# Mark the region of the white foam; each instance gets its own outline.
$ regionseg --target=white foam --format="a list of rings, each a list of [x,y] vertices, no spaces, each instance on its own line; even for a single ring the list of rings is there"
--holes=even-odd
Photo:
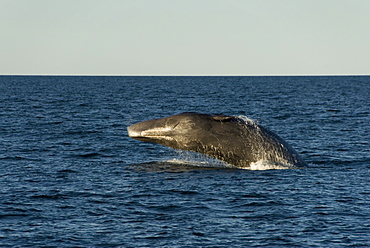
[[[260,160],[256,162],[252,162],[250,165],[250,168],[246,168],[246,169],[255,170],[264,170],[281,169],[294,169],[295,167],[291,165],[287,165],[274,163],[270,161],[262,160]]]
[[[178,158],[175,158],[166,162],[188,165],[196,167],[205,167],[224,168],[236,168],[236,167],[232,165],[217,159],[210,157],[206,155],[189,151],[181,150],[174,150],[178,153]]]
[[[240,168],[235,166],[227,163],[220,160],[215,159],[203,154],[196,153],[188,151],[176,150],[179,156],[178,158],[174,158],[165,162],[182,165],[187,165],[197,167],[230,168],[236,168],[250,170],[274,170],[289,169],[293,169],[298,168],[290,164],[280,164],[265,160],[260,160],[256,162],[251,162],[250,167]]]
[[[223,168],[243,169],[248,170],[278,170],[293,169],[297,168],[291,165],[286,165],[274,163],[270,161],[262,160],[256,162],[250,163],[250,167],[240,168],[226,163],[221,161],[217,160],[210,159],[210,160],[204,158],[201,160],[193,158],[194,159],[179,159],[175,158],[167,161],[165,161],[174,164],[190,166],[196,167]]]
[[[252,162],[249,167],[241,168],[236,166],[200,153],[193,152],[184,150],[172,150],[177,153],[178,157],[167,161],[165,161],[170,163],[182,165],[188,165],[196,167],[223,168],[233,168],[251,170],[270,170],[293,169],[297,169],[294,165],[287,163],[286,164],[283,158],[281,163],[278,163],[262,159],[256,162]],[[253,120],[247,119],[253,123],[255,123]]]

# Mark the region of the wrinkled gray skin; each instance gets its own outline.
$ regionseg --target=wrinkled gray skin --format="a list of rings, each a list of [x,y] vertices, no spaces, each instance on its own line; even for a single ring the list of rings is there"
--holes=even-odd
[[[252,121],[233,116],[200,114],[191,112],[187,112],[165,118],[144,121],[134,124],[128,127],[128,133],[131,138],[142,141],[156,143],[173,148],[192,151],[205,154],[233,165],[240,168],[248,168],[252,162],[263,160],[278,164],[299,167],[304,167],[306,164],[299,156],[296,151],[292,148],[283,140],[275,134]]]

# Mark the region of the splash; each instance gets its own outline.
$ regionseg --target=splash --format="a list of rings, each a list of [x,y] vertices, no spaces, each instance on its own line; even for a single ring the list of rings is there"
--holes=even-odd
[[[246,168],[246,169],[253,170],[274,170],[279,169],[277,170],[286,169],[293,169],[298,168],[292,165],[279,164],[264,160],[260,160],[256,162],[252,162],[250,165],[250,168]]]
[[[242,120],[242,122],[243,120],[245,124],[257,125],[258,123],[258,122],[252,119],[248,118],[248,117],[243,115],[239,115],[238,117],[237,115],[237,118]]]
[[[178,157],[168,161],[167,162],[179,164],[192,166],[195,167],[205,167],[224,168],[237,168],[235,166],[222,161],[208,156],[204,154],[189,151],[181,150],[174,150],[178,155]]]
[[[256,162],[252,162],[249,167],[241,168],[213,158],[206,155],[188,151],[178,150],[174,150],[178,154],[178,158],[171,159],[164,162],[178,165],[194,167],[205,168],[215,168],[219,169],[220,168],[234,169],[257,170],[275,170],[290,169],[294,169],[298,168],[293,165],[284,163],[285,164],[276,163],[266,160],[260,160]]]
[[[254,153],[254,157],[260,160],[250,163],[250,168],[256,170],[267,169],[285,169],[298,168],[293,164],[300,164],[299,157],[295,154],[290,152],[295,150],[282,139],[276,135],[267,128],[260,126],[258,122],[251,119],[245,116],[239,116],[237,117],[247,125],[251,127],[255,130],[255,134],[254,139],[250,140],[250,144],[253,149],[251,149]]]

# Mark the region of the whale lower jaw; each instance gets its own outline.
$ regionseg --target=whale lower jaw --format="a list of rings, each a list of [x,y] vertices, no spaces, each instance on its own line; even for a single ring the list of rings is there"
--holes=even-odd
[[[144,130],[135,130],[135,126],[131,126],[127,128],[129,137],[136,139],[136,138],[155,139],[160,139],[173,140],[173,138],[167,135],[173,129],[169,128],[165,127],[166,128],[161,128],[161,127]]]
[[[134,139],[149,142],[154,142],[154,140],[163,140],[174,141],[175,139],[169,136],[152,133],[151,133],[144,131],[129,131],[128,133],[129,137],[133,138]]]
[[[129,133],[129,137],[139,140],[144,141],[154,142],[154,140],[165,140],[174,141],[175,139],[169,136],[161,135],[154,135],[156,134],[151,135],[143,134],[140,132],[132,132],[134,133]]]
[[[156,136],[152,135],[154,136],[129,136],[132,138],[138,140],[150,142],[156,143],[158,143],[154,141],[159,140],[175,141],[175,139],[171,137],[165,136]]]

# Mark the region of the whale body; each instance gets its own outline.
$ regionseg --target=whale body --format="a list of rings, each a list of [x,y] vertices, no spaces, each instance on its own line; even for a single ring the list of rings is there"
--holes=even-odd
[[[266,161],[274,164],[295,167],[305,167],[306,163],[302,160],[296,151],[286,142],[281,138],[266,128],[245,117],[222,115],[215,115],[203,114],[192,112],[185,112],[180,114],[158,119],[154,119],[141,122],[132,125],[127,128],[129,136],[134,139],[146,142],[157,143],[172,148],[191,151],[204,154],[220,160],[239,168],[249,168],[251,164],[261,161]]]

